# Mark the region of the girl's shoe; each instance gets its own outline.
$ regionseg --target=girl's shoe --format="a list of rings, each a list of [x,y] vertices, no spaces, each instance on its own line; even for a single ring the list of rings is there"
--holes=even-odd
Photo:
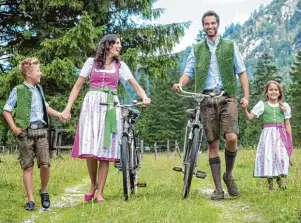
[[[271,178],[267,178],[268,185],[269,191],[272,191],[273,189],[273,179]]]
[[[280,189],[285,190],[287,189],[286,183],[284,182],[283,177],[277,177],[277,183]]]

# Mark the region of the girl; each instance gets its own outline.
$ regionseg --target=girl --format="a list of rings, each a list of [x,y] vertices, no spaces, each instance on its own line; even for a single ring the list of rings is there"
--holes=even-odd
[[[136,81],[127,65],[119,59],[119,55],[121,48],[121,43],[119,38],[115,34],[110,34],[103,37],[97,50],[94,58],[88,58],[83,67],[77,81],[74,86],[70,94],[67,106],[61,115],[64,120],[69,120],[71,117],[70,111],[72,106],[78,95],[81,87],[84,83],[86,78],[90,78],[90,90],[86,95],[83,102],[77,129],[74,145],[72,149],[72,157],[82,158],[86,158],[91,184],[85,197],[86,202],[93,199],[95,191],[98,191],[96,202],[104,202],[103,191],[107,177],[109,162],[119,162],[120,152],[119,142],[122,125],[122,120],[120,108],[107,109],[106,105],[101,107],[100,102],[118,102],[118,98],[116,92],[120,78],[128,81],[133,87],[142,100],[144,105],[150,104],[150,100],[146,95],[145,91],[141,87]],[[115,121],[111,121],[112,117]]]
[[[259,101],[249,113],[246,106],[242,106],[244,115],[247,120],[252,120],[255,116],[258,117],[263,114],[264,129],[261,134],[257,148],[255,163],[254,177],[262,177],[267,178],[270,192],[273,188],[273,178],[276,178],[280,188],[284,190],[287,188],[283,178],[287,176],[290,162],[289,158],[292,152],[292,135],[290,121],[291,113],[291,109],[288,104],[283,102],[284,97],[282,88],[278,82],[272,80],[267,82],[264,88],[264,94],[267,100],[267,102]]]

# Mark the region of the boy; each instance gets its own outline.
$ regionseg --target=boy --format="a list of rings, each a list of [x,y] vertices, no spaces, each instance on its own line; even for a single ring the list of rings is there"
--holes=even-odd
[[[3,115],[13,132],[17,137],[20,155],[20,164],[23,171],[23,182],[26,190],[28,201],[23,209],[28,210],[33,210],[35,207],[33,192],[33,175],[34,157],[37,157],[37,163],[40,170],[41,187],[40,192],[42,206],[49,209],[50,201],[47,191],[47,187],[50,175],[50,161],[49,146],[47,136],[48,132],[46,128],[48,124],[48,114],[56,117],[60,117],[61,113],[49,107],[45,100],[45,98],[41,86],[39,85],[41,76],[40,65],[37,58],[28,58],[20,62],[19,67],[25,81],[20,85],[16,86],[11,92],[3,110]],[[12,113],[15,108],[16,110],[15,116],[13,120]]]

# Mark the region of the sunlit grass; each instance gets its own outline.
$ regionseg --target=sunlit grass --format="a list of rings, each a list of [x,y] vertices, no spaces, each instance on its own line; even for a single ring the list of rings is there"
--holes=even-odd
[[[23,211],[23,207],[26,202],[24,187],[22,181],[22,173],[16,155],[0,156],[0,170],[1,174],[0,183],[1,204],[0,215],[0,222],[21,222],[35,215],[34,222],[168,222],[290,222],[297,222],[297,214],[301,207],[300,202],[300,176],[301,150],[295,150],[292,159],[295,166],[290,169],[290,175],[287,179],[288,189],[284,192],[276,187],[272,193],[268,192],[267,182],[263,179],[252,178],[255,150],[243,150],[238,153],[235,174],[240,191],[238,199],[231,199],[227,196],[225,200],[217,202],[212,202],[207,195],[200,193],[200,189],[213,189],[213,183],[210,172],[207,154],[200,154],[198,168],[207,172],[208,176],[205,180],[193,179],[191,195],[187,200],[182,200],[183,174],[170,170],[175,166],[181,166],[181,159],[171,157],[167,158],[166,154],[159,154],[157,160],[150,154],[144,156],[138,181],[147,183],[147,188],[138,188],[138,193],[127,202],[123,200],[122,192],[122,175],[111,165],[105,192],[106,202],[102,204],[80,201],[76,206],[59,208],[52,207],[50,211],[39,213],[38,209],[41,208],[39,194],[39,173],[36,167],[35,172],[35,196],[37,208],[32,212]],[[65,154],[62,159],[56,159],[52,161],[50,183],[48,188],[52,201],[59,200],[65,189],[83,183],[88,176],[84,160],[70,158],[69,154]],[[222,170],[224,170],[224,158],[222,152],[221,156],[222,164]],[[88,187],[88,182],[86,181],[87,186],[83,190],[83,195]]]

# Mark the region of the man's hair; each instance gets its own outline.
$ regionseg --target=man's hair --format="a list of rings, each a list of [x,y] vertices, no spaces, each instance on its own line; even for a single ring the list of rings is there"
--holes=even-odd
[[[37,58],[33,57],[34,58],[27,58],[23,60],[19,63],[19,69],[23,76],[24,77],[26,77],[26,73],[33,67],[31,66],[35,66],[40,64],[39,60]]]
[[[203,14],[202,21],[203,26],[204,24],[204,18],[208,16],[215,16],[216,18],[217,24],[221,23],[220,22],[220,19],[218,14],[214,11],[212,10],[210,10],[206,12]]]

